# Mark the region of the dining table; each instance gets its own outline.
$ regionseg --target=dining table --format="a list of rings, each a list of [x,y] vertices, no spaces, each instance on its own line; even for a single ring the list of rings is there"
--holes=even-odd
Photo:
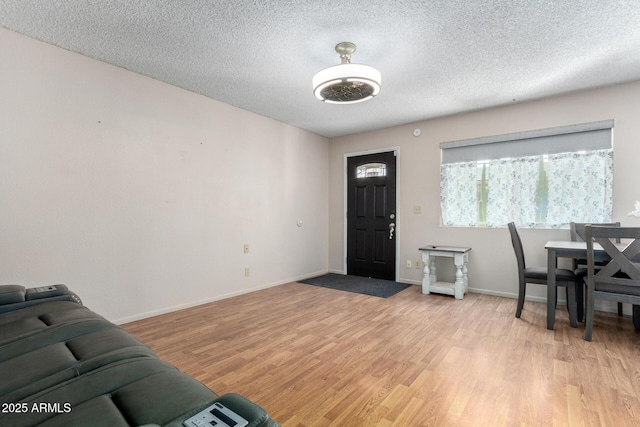
[[[583,241],[549,241],[544,245],[547,252],[547,329],[553,330],[555,321],[555,306],[557,293],[556,278],[556,271],[558,259],[563,258],[583,260],[587,260],[587,243]],[[611,259],[604,249],[598,243],[594,243],[593,247],[594,251],[594,261],[608,261]],[[627,245],[623,243],[614,244],[621,250]],[[640,310],[633,310],[633,316],[640,316]],[[640,319],[634,319],[634,325],[636,321],[640,321]]]

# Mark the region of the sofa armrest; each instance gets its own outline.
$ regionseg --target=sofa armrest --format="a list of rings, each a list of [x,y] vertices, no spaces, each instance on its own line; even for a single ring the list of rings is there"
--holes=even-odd
[[[16,285],[0,285],[0,305],[12,304],[25,301],[26,290],[24,286]]]
[[[164,427],[193,427],[199,425],[209,425],[208,422],[211,417],[210,413],[218,417],[222,417],[222,415],[212,413],[212,409],[216,410],[214,404],[219,403],[247,421],[246,427],[280,427],[280,425],[269,417],[266,411],[258,405],[235,393],[229,393],[215,399],[205,406],[195,411],[192,411],[184,416],[174,420]]]
[[[269,418],[267,412],[262,408],[254,403],[239,395],[234,393],[229,393],[219,397],[217,401],[250,422],[247,427],[266,427]]]
[[[49,298],[62,295],[65,295],[69,293],[68,287],[63,284],[59,284],[55,285],[52,285],[33,288],[26,289],[25,296],[25,300],[29,301],[37,299]]]
[[[62,284],[58,284],[26,289],[23,285],[0,285],[0,313],[12,311],[38,304],[53,301],[72,301],[82,305],[82,302],[76,294],[70,291],[66,285]]]

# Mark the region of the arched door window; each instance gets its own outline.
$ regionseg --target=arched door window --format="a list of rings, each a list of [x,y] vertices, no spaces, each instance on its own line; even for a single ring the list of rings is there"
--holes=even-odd
[[[356,168],[356,178],[382,177],[386,175],[386,163],[367,163]]]

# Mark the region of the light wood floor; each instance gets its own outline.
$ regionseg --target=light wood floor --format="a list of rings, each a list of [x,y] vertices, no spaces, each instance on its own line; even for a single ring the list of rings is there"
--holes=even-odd
[[[634,331],[630,317],[619,318],[613,314],[597,313],[592,343],[583,341],[584,325],[571,329],[565,307],[557,307],[555,332],[545,330],[545,305],[526,301],[522,319],[515,319],[516,300],[471,293],[459,302],[450,296],[422,295],[415,285],[388,299],[367,296],[296,283],[292,283],[124,325],[125,329],[155,350],[160,357],[207,385],[218,394],[237,392],[262,406],[285,427],[302,426],[614,426],[640,426],[640,333]]]

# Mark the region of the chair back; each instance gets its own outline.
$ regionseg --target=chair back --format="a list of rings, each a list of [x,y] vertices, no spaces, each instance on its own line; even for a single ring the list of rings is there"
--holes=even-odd
[[[607,292],[628,295],[640,296],[640,227],[628,227],[594,226],[589,225],[584,228],[587,247],[587,284],[589,288],[599,292]],[[594,246],[597,242],[611,259],[603,266],[596,270]],[[624,240],[623,244],[617,243]]]
[[[516,227],[514,222],[510,222],[508,226],[510,232],[512,244],[515,254],[517,261],[518,266],[518,270],[521,275],[523,274],[526,267],[524,253],[522,244]]]
[[[571,241],[583,242],[586,241],[585,229],[586,225],[601,226],[620,227],[620,222],[610,223],[580,223],[570,222],[570,231]],[[579,266],[583,266],[587,263],[585,259],[573,259],[573,268],[575,269]],[[601,265],[602,263],[596,261],[596,265]],[[617,239],[617,243],[621,240]]]
[[[586,241],[585,232],[585,227],[588,225],[597,226],[601,226],[620,227],[620,222],[610,223],[580,223],[570,222],[570,231],[571,241]]]

